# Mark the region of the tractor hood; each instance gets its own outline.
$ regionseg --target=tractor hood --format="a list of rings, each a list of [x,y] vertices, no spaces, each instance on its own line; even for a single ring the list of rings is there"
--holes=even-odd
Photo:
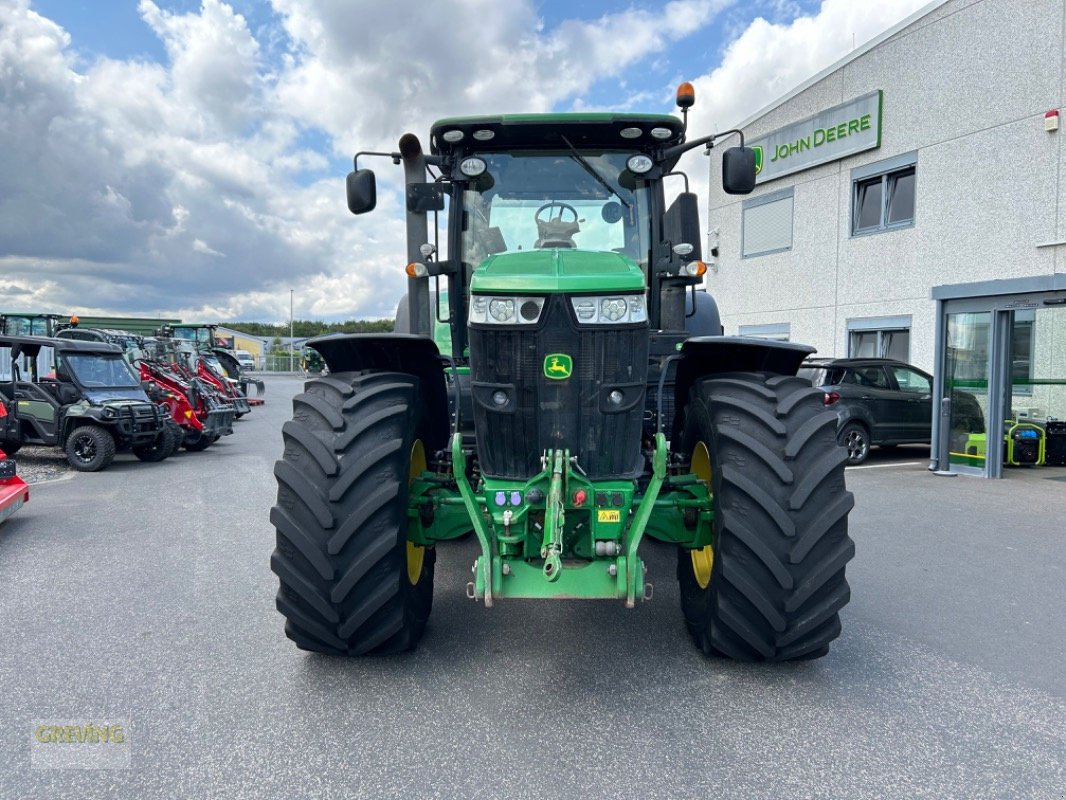
[[[471,280],[471,292],[483,294],[516,293],[534,294],[561,293],[603,293],[643,291],[645,286],[643,273],[635,262],[617,253],[566,249],[545,249],[504,253],[488,257],[475,271]]]

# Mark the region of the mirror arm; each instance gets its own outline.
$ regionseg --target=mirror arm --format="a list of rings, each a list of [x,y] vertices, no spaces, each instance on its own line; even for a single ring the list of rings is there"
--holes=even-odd
[[[679,170],[675,170],[663,174],[661,178],[665,179],[666,177],[677,176],[681,176],[684,181],[684,190],[687,194],[690,190],[689,185],[689,178],[685,172]]]
[[[363,156],[386,157],[392,159],[394,165],[400,165],[402,158],[402,153],[396,152],[358,151],[353,158],[353,166],[355,171],[359,171],[358,162],[358,157]],[[426,165],[441,166],[445,163],[445,159],[438,155],[423,155]]]
[[[702,145],[712,146],[717,139],[727,135],[736,134],[740,137],[740,146],[744,147],[744,135],[742,131],[738,129],[731,129],[683,143],[669,148],[663,152],[660,161],[667,161],[676,158],[686,152]]]
[[[359,171],[358,158],[362,155],[370,156],[387,157],[392,159],[395,165],[399,165],[401,162],[401,154],[397,152],[387,152],[361,151],[356,153],[353,159],[353,163],[354,171]]]

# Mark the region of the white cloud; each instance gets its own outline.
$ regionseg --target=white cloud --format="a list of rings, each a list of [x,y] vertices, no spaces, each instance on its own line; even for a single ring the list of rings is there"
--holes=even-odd
[[[742,34],[727,46],[721,64],[710,73],[694,81],[698,99],[702,99],[692,113],[693,122],[709,130],[728,129],[813,76],[928,3],[928,0],[897,0],[891,3],[857,3],[852,0],[824,0],[818,14],[798,17],[789,23],[772,23],[762,18],[754,19]]]
[[[206,114],[228,131],[238,132],[252,121],[257,108],[258,58],[259,45],[251,34],[243,17],[218,0],[204,0],[200,14],[179,14],[163,11],[151,0],[140,0],[138,10],[145,21],[163,42],[171,61],[170,78],[175,99]]]
[[[529,0],[503,4],[490,0],[464,0],[419,5],[416,22],[408,4],[342,0],[273,0],[295,45],[291,67],[279,82],[278,93],[285,107],[332,134],[337,152],[347,155],[356,150],[393,147],[402,130],[425,130],[434,118],[484,113],[543,112],[576,97],[600,80],[619,77],[643,59],[708,24],[732,0],[675,0],[654,11],[630,8],[589,21],[568,20],[548,31]]]
[[[342,174],[324,175],[333,159],[363,149],[393,149],[404,130],[424,134],[435,117],[587,107],[589,88],[614,80],[637,110],[656,110],[662,103],[624,80],[636,70],[666,70],[678,58],[673,45],[709,24],[731,0],[675,0],[658,7],[632,6],[592,19],[546,24],[533,1],[457,0],[417,4],[343,0],[273,0],[277,22],[255,30],[223,0],[203,0],[199,10],[182,14],[142,0],[137,9],[166,49],[166,64],[101,57],[88,63],[73,54],[69,34],[31,9],[27,0],[0,0],[0,151],[6,155],[0,181],[0,304],[9,309],[176,314],[189,318],[288,319],[289,288],[296,291],[297,316],[391,316],[404,286],[402,217],[398,192],[399,170],[381,161],[378,211],[355,219],[344,208]],[[785,24],[755,21],[726,50],[721,66],[696,82],[701,101],[693,115],[693,135],[734,122],[845,53],[854,32],[861,43],[916,5],[907,0],[893,8],[826,0],[820,14]],[[778,1],[773,19],[790,12]],[[701,161],[691,174],[702,177],[707,167]]]

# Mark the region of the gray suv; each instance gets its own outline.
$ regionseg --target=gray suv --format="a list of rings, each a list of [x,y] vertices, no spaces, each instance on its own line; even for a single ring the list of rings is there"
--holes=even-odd
[[[873,358],[851,358],[847,359],[812,359],[805,362],[799,373],[825,392],[825,404],[838,413],[838,442],[847,449],[849,465],[861,464],[867,459],[871,445],[888,447],[908,443],[929,443],[931,438],[933,379],[929,374],[911,365],[896,360]],[[952,400],[957,410],[952,419],[957,426],[961,422],[967,433],[984,431],[983,414],[974,396],[968,393],[956,391]]]

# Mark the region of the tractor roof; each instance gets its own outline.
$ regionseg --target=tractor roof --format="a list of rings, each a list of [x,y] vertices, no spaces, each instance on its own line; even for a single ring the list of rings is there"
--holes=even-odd
[[[447,153],[460,148],[465,151],[493,151],[519,149],[568,149],[567,140],[577,149],[595,148],[633,150],[679,144],[684,138],[683,122],[672,115],[598,113],[562,113],[558,114],[535,114],[448,118],[437,121],[431,128],[431,153]],[[651,136],[651,129],[665,129],[670,133],[661,139]],[[445,135],[457,136],[452,131],[462,132],[462,137],[454,142],[446,141]]]
[[[17,345],[20,353],[32,356],[37,355],[42,347],[49,347],[59,352],[72,353],[82,353],[121,354],[121,349],[116,345],[98,341],[88,341],[32,336],[14,336],[0,335],[0,348],[10,348],[14,350]]]

